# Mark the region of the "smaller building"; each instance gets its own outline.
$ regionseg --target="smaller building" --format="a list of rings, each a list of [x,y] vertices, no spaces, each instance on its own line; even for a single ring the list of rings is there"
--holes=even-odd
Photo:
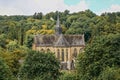
[[[78,54],[82,52],[85,46],[84,35],[85,34],[79,35],[63,35],[62,33],[62,29],[60,25],[59,16],[57,17],[57,21],[55,29],[55,34],[51,35],[44,35],[38,34],[34,36],[33,50],[39,51],[50,52],[48,51],[55,53],[56,58],[60,60],[61,64],[61,69],[65,70],[69,70],[74,69],[75,63],[74,65],[75,61],[75,60]]]

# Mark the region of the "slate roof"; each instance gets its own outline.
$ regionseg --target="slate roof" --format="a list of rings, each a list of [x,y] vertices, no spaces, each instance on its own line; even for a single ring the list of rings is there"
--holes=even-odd
[[[35,35],[34,39],[34,43],[37,47],[40,46],[51,46],[60,47],[73,46],[85,46],[84,37],[84,35],[64,35],[62,34],[58,36],[56,35]]]
[[[68,42],[65,38],[63,34],[61,34],[58,39],[54,46],[70,46],[70,44]]]

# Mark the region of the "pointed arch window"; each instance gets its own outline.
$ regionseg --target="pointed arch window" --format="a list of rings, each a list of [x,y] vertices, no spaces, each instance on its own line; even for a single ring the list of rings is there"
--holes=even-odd
[[[68,49],[66,49],[66,61],[68,61]]]
[[[41,52],[44,52],[44,49],[41,49]]]
[[[62,61],[64,61],[64,49],[62,49]]]
[[[59,61],[60,59],[60,51],[61,50],[57,49],[57,57]]]
[[[50,52],[50,49],[48,47],[47,52]]]
[[[77,55],[77,49],[75,47],[73,55],[76,59]]]

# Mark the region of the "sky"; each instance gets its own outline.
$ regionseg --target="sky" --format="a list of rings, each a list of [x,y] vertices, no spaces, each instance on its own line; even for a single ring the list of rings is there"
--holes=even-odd
[[[100,13],[109,12],[116,12],[120,11],[120,0],[0,0],[0,15],[32,15],[36,12],[42,12],[44,14],[51,12],[60,11],[62,12],[67,9],[68,10],[72,13],[75,12],[84,11],[88,9],[89,9],[98,15],[102,14]]]

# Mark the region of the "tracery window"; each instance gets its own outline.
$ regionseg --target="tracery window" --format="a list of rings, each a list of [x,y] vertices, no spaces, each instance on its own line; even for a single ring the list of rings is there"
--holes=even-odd
[[[48,47],[47,52],[50,52],[50,49]]]
[[[64,49],[62,49],[62,61],[64,61]]]
[[[44,52],[44,49],[41,49],[41,52]]]
[[[61,50],[57,49],[57,57],[60,61],[60,51]]]
[[[68,49],[66,49],[66,61],[68,61]]]
[[[73,55],[76,59],[77,55],[77,49],[75,47]]]

